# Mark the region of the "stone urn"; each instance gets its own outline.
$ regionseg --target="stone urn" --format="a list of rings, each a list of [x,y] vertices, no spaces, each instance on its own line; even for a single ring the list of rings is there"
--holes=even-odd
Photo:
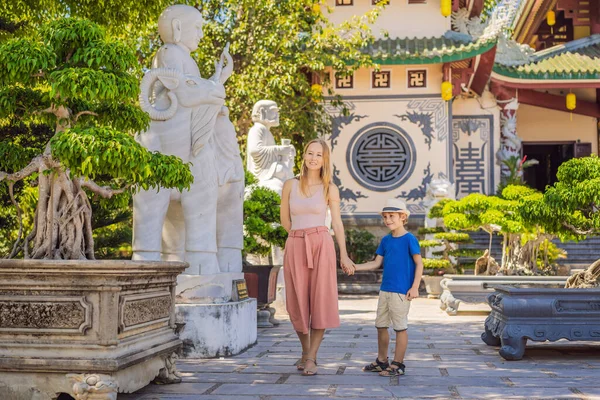
[[[248,291],[248,296],[257,299],[257,306],[258,310],[257,321],[257,326],[260,328],[272,327],[280,323],[274,319],[275,310],[270,305],[276,300],[278,274],[282,266],[266,265],[246,265],[243,266],[244,279],[245,278]]]
[[[431,299],[439,299],[442,292],[441,282],[444,277],[443,275],[438,275],[434,276],[423,276],[422,278],[425,284],[427,293],[427,297]]]

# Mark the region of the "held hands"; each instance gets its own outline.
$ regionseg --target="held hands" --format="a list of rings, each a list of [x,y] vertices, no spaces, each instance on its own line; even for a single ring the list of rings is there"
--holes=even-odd
[[[419,294],[418,293],[418,289],[419,288],[411,287],[407,293],[406,298],[409,302],[410,301],[413,299],[418,298]]]
[[[354,274],[356,270],[356,266],[352,260],[350,260],[348,256],[343,256],[340,258],[340,262],[343,272],[350,276]]]

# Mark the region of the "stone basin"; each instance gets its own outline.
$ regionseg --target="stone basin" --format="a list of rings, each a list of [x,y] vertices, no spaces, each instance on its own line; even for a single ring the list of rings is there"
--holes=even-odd
[[[487,296],[494,291],[496,287],[504,285],[519,287],[563,288],[569,276],[506,276],[462,275],[449,274],[444,276],[444,279],[441,281],[442,293],[440,297],[440,308],[445,311],[450,315],[455,315],[457,314],[460,303],[482,303],[487,304]]]
[[[518,288],[502,286],[487,297],[492,310],[484,325],[485,332],[481,336],[483,341],[490,346],[500,346],[498,354],[507,360],[519,360],[523,358],[528,340],[539,341],[555,341],[562,339],[577,341],[600,341],[600,289],[560,289],[538,288]]]
[[[13,400],[54,399],[62,392],[78,398],[115,400],[118,392],[128,393],[140,389],[156,378],[165,383],[178,382],[174,364],[181,342],[175,334],[175,317],[174,313],[176,277],[189,265],[181,262],[158,262],[117,260],[101,261],[4,260],[0,260],[0,398]]]

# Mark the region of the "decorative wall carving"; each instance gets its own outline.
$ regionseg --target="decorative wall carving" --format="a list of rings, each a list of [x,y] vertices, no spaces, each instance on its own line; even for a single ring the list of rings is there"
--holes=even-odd
[[[146,293],[138,295],[132,295],[122,296],[120,302],[120,318],[119,331],[122,332],[160,322],[169,321],[172,304],[171,292],[157,292],[155,293]]]
[[[333,101],[327,104],[327,111],[331,116],[333,123],[332,133],[329,137],[332,149],[332,162],[335,166],[334,176],[344,187],[344,192],[340,189],[342,200],[340,207],[342,216],[378,218],[379,206],[387,198],[412,193],[406,204],[412,215],[423,215],[427,211],[419,190],[423,185],[423,172],[431,161],[429,174],[434,178],[453,180],[452,140],[449,134],[451,105],[437,96],[421,94],[405,95],[389,95],[374,96],[343,96],[348,112],[346,118]]]
[[[461,198],[471,193],[477,193],[492,194],[495,189],[494,179],[493,156],[494,147],[493,140],[493,117],[489,115],[471,116],[455,115],[452,121],[452,135],[455,184],[457,198]]]
[[[397,188],[411,176],[414,169],[416,158],[416,152],[414,144],[408,134],[398,126],[388,123],[380,122],[367,125],[359,131],[351,141],[347,153],[347,163],[351,174],[361,186],[374,191],[387,191]]]
[[[350,189],[343,186],[341,181],[339,177],[339,171],[334,163],[333,165],[333,171],[332,180],[334,184],[338,187],[341,201],[352,201],[357,202],[361,198],[367,198],[369,197],[361,193],[361,191],[354,191]]]
[[[64,297],[38,296],[0,296],[0,332],[21,333],[58,333],[62,334],[69,333],[83,334],[86,330],[92,326],[92,305],[83,297],[74,296]]]

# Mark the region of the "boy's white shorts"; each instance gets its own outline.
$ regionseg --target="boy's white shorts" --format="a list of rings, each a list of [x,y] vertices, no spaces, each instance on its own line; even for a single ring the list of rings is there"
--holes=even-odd
[[[397,332],[406,330],[408,327],[408,315],[410,307],[410,301],[407,300],[405,295],[399,293],[380,291],[379,296],[375,326],[378,328],[387,328],[390,326]]]

